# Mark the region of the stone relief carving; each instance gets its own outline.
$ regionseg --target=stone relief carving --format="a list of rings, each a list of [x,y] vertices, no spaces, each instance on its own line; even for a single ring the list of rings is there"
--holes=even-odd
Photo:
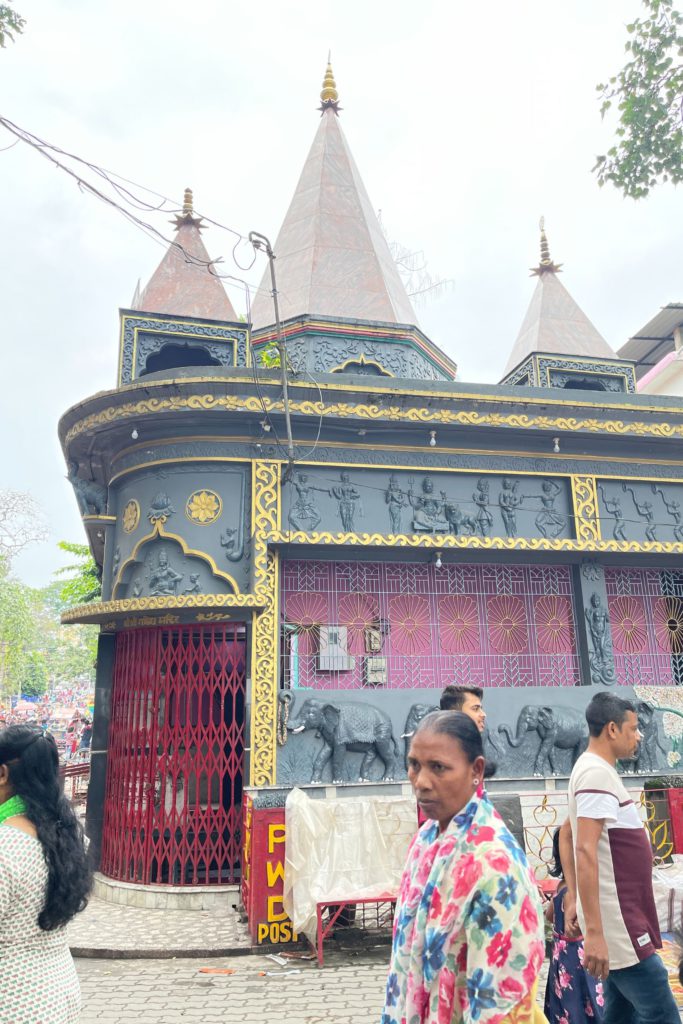
[[[629,760],[621,760],[617,766],[626,772],[651,772],[657,770],[658,764],[658,751],[667,756],[667,749],[660,743],[658,722],[655,716],[655,709],[643,701],[636,703],[636,711],[638,718],[638,726],[642,737],[640,741],[634,757]]]
[[[112,561],[112,580],[115,580],[117,576],[120,564],[121,558],[121,551],[119,545],[115,549]]]
[[[292,483],[297,493],[297,501],[290,511],[288,518],[289,522],[295,529],[310,532],[315,531],[322,518],[321,514],[316,502],[315,491],[321,491],[325,493],[329,493],[328,489],[319,488],[309,482],[308,474],[298,474]]]
[[[625,530],[625,518],[620,501],[617,497],[613,498],[609,498],[605,493],[602,485],[598,483],[598,489],[602,498],[605,507],[609,514],[614,517],[614,525],[612,534],[614,539],[626,541],[628,539]]]
[[[524,496],[518,492],[519,481],[507,477],[502,480],[502,489],[499,495],[498,501],[505,530],[508,538],[513,539],[517,537],[517,520],[516,511],[522,503]]]
[[[590,599],[590,604],[584,611],[588,627],[589,634],[592,646],[589,660],[592,682],[610,685],[615,682],[616,676],[613,660],[608,612],[602,603],[602,599],[597,592],[593,592]]]
[[[540,776],[558,773],[557,750],[571,750],[572,766],[587,743],[587,726],[583,709],[563,708],[550,706],[524,705],[520,710],[514,734],[507,724],[500,724],[499,732],[505,736],[510,747],[514,749],[521,746],[527,732],[535,732],[540,738],[541,742],[533,764],[533,775]]]
[[[141,577],[136,577],[133,582],[132,593],[133,597],[136,598],[140,597],[142,593],[144,584]]]
[[[559,367],[557,359],[539,356],[538,360],[539,378],[539,385],[543,387],[553,383],[550,374],[571,371],[567,375],[568,379],[574,379],[577,373],[590,373],[590,379],[595,380],[595,373],[604,374],[599,379],[610,392],[621,392],[625,391],[635,393],[636,389],[634,372],[632,367],[627,364],[617,365],[611,363],[587,359],[583,360],[568,360],[563,358]]]
[[[223,506],[222,499],[216,492],[207,488],[201,488],[191,493],[186,502],[185,512],[188,519],[197,525],[206,526],[213,524],[221,517]]]
[[[404,764],[407,771],[408,765],[408,755],[412,738],[420,722],[430,713],[439,710],[439,705],[432,705],[424,703],[416,703],[411,706],[408,712],[401,737],[404,741]]]
[[[417,533],[450,533],[450,526],[445,514],[446,497],[443,491],[439,499],[434,496],[434,485],[431,477],[425,477],[422,482],[421,494],[416,495],[414,491],[414,482],[412,477],[409,481],[408,500],[413,511],[412,528]]]
[[[355,517],[357,509],[362,516],[362,506],[360,502],[361,495],[357,488],[350,481],[350,475],[344,471],[340,475],[340,484],[333,486],[330,490],[331,495],[338,500],[338,514],[341,520],[344,532],[355,532]]]
[[[393,734],[391,720],[385,712],[371,704],[346,702],[337,704],[320,699],[308,698],[303,703],[293,717],[289,716],[286,726],[288,732],[295,734],[313,730],[322,739],[323,744],[312,765],[310,782],[321,782],[326,765],[331,761],[333,782],[346,781],[346,762],[348,752],[362,752],[364,756],[361,763],[358,781],[370,781],[372,766],[378,757],[384,763],[383,780],[393,780],[397,768],[398,747]]]
[[[588,582],[596,582],[602,578],[602,568],[596,559],[585,559],[581,566],[581,573],[584,579]]]
[[[185,339],[164,334],[148,335],[139,333],[136,357],[136,378],[144,374],[149,356],[160,351],[167,345],[186,346],[190,349],[201,349],[218,362],[220,366],[228,367],[234,364],[234,339],[227,339],[222,342],[212,342],[207,340]],[[192,367],[197,370],[210,369],[207,367]],[[175,334],[175,325],[171,328]]]
[[[681,510],[681,503],[673,499],[668,501],[661,487],[658,488],[655,484],[651,484],[652,493],[656,495],[659,494],[663,502],[667,512],[671,517],[674,523],[673,532],[675,539],[680,542],[683,542],[683,524]]]
[[[183,591],[185,594],[200,593],[201,589],[199,581],[200,577],[200,573],[191,573],[189,576],[189,581],[188,585]]]
[[[489,482],[486,478],[482,478],[477,481],[477,487],[472,496],[473,501],[477,508],[476,519],[477,527],[483,538],[489,536],[493,525],[493,517],[489,509]]]
[[[593,386],[598,382],[605,392],[624,393],[624,385],[622,379],[612,376],[591,374],[591,376],[583,378],[577,375],[577,372],[569,373],[562,373],[551,370],[549,372],[549,386],[564,389],[569,381],[576,382],[576,386],[585,385],[588,390],[598,390]]]
[[[93,480],[87,481],[78,476],[78,464],[74,459],[68,462],[68,473],[67,478],[72,485],[76,497],[80,512],[83,516],[92,514],[101,515],[106,513],[107,505],[107,488]]]
[[[170,565],[166,551],[162,549],[158,553],[156,566],[152,566],[149,576],[149,590],[150,596],[167,596],[176,595],[179,583],[183,580],[184,574],[179,573]]]
[[[398,478],[393,473],[390,477],[388,488],[385,494],[385,500],[388,507],[390,522],[390,526],[392,534],[398,534],[402,533],[402,511],[408,503],[407,496],[401,489],[398,482]]]
[[[337,367],[357,356],[358,341],[315,337],[290,344],[289,356],[292,369],[298,373],[310,372],[319,373],[331,372]],[[364,346],[367,363],[375,362],[398,378],[429,380],[449,380],[448,375],[439,372],[426,357],[407,346],[396,342],[366,342]]]
[[[169,517],[175,513],[175,510],[168,495],[164,491],[159,491],[154,497],[150,503],[150,507],[147,513],[147,517],[152,524],[159,522],[165,522]]]
[[[242,534],[242,530],[238,528],[227,527],[220,535],[220,544],[224,549],[225,557],[232,562],[237,562],[241,560],[244,550],[244,546]]]
[[[656,542],[656,525],[654,519],[654,511],[652,502],[647,500],[639,503],[636,497],[633,487],[629,487],[625,482],[622,482],[622,490],[631,494],[632,500],[638,515],[644,519],[647,525],[645,527],[645,534],[648,540],[652,542]]]

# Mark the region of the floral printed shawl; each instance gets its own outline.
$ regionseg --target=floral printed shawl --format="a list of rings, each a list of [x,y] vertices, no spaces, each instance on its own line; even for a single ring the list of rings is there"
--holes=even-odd
[[[401,883],[395,914],[392,954],[382,1024],[501,1024],[516,1008],[529,1010],[533,1020],[533,994],[544,957],[543,925],[536,885],[525,855],[485,795],[474,798],[440,835],[438,822],[426,821],[412,841]]]

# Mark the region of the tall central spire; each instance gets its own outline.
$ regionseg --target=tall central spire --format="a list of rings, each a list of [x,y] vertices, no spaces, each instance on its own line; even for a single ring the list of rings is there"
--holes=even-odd
[[[415,325],[417,320],[404,286],[340,125],[338,93],[330,62],[328,63],[321,93],[321,121],[303,169],[293,198],[274,246],[281,317],[282,321],[305,314]],[[274,323],[269,273],[267,270],[252,306],[252,320],[255,330]]]

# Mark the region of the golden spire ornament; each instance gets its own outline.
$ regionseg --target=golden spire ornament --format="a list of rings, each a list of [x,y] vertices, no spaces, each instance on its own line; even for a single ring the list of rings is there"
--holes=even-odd
[[[542,215],[539,222],[540,236],[540,261],[538,267],[532,268],[531,272],[532,276],[540,276],[545,273],[555,273],[560,272],[561,264],[555,264],[550,255],[549,245],[545,231],[545,219]]]
[[[176,215],[172,222],[177,229],[185,225],[193,225],[197,227],[201,230],[203,225],[200,217],[195,217],[193,206],[193,190],[187,187],[184,191],[183,205],[181,213]]]
[[[331,108],[337,115],[340,109],[338,101],[338,93],[331,64],[331,54],[328,54],[328,61],[326,70],[320,95],[321,103],[320,109],[322,113]]]

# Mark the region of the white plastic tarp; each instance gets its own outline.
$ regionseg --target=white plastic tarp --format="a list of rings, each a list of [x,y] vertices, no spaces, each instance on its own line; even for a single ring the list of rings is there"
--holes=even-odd
[[[317,902],[368,898],[397,893],[410,842],[418,829],[415,796],[380,796],[310,799],[302,790],[294,788],[288,796],[286,804],[286,850],[285,854],[284,907],[298,933],[303,933],[315,944],[316,932],[316,906]]]

